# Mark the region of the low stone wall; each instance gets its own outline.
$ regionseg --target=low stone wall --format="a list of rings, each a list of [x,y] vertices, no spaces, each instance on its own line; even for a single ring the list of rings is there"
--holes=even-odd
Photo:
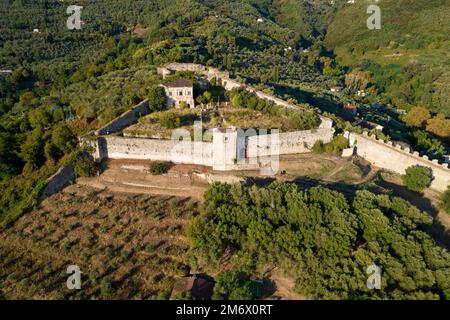
[[[215,129],[213,135],[213,142],[194,141],[196,142],[184,141],[110,136],[110,133],[119,131],[137,120],[137,113],[146,114],[148,109],[148,101],[146,100],[96,132],[97,135],[103,135],[95,140],[84,139],[83,142],[95,148],[94,157],[97,162],[105,158],[118,159],[143,159],[212,166],[214,170],[252,170],[265,167],[273,161],[272,156],[310,152],[310,149],[316,141],[330,142],[334,133],[331,120],[322,116],[319,129],[282,133],[276,136],[268,135],[253,136],[246,138],[239,137],[236,129]],[[158,68],[158,72],[164,75],[171,71],[193,71],[207,76],[209,80],[212,76],[220,79],[227,90],[242,86],[262,99],[266,99],[280,106],[293,109],[299,108],[297,106],[229,78],[228,72],[212,68],[207,68],[199,64],[181,63],[172,63],[162,68]]]
[[[447,163],[443,164],[439,164],[438,160],[429,160],[427,156],[420,156],[418,152],[413,152],[408,148],[402,149],[399,145],[393,146],[392,142],[385,142],[376,138],[375,136],[369,136],[365,131],[363,135],[346,132],[345,135],[348,139],[351,145],[355,145],[357,155],[369,161],[375,166],[389,170],[401,174],[405,174],[405,170],[411,166],[422,166],[431,168],[433,175],[432,188],[439,191],[445,191],[450,183],[450,171]]]
[[[103,127],[99,129],[94,133],[97,135],[106,135],[120,131],[125,128],[134,123],[138,121],[139,115],[145,115],[149,113],[149,108],[148,99],[141,102],[135,106],[130,110],[127,111],[107,124]]]
[[[97,161],[108,158],[113,159],[139,159],[161,161],[171,161],[175,163],[197,164],[201,165],[212,166],[212,159],[213,155],[211,142],[195,142],[171,140],[165,140],[138,138],[130,138],[114,136],[107,136],[98,138],[97,143]]]
[[[72,166],[64,166],[57,171],[54,175],[47,179],[47,184],[40,197],[40,201],[63,189],[70,181],[74,181],[76,177],[75,172]]]
[[[241,183],[245,183],[246,179],[243,177],[236,176],[232,175],[219,174],[203,173],[194,173],[193,175],[198,178],[202,180],[203,180],[209,184],[213,184],[215,182],[226,183],[230,184]]]
[[[229,78],[221,78],[223,87],[228,91],[229,91],[235,88],[243,87],[244,86],[240,83],[236,81]]]
[[[207,68],[204,66],[200,64],[188,63],[181,63],[173,62],[175,63],[170,63],[164,66],[166,69],[174,71],[189,71],[197,73],[201,73],[203,74],[207,72]]]
[[[306,153],[311,152],[311,149],[315,142],[320,141],[324,143],[330,142],[334,134],[334,129],[316,129],[314,130],[310,130],[291,132],[279,133],[278,136],[279,146],[272,146],[272,144],[277,142],[272,135],[261,135],[248,137],[247,144],[247,157],[252,157],[276,155]]]

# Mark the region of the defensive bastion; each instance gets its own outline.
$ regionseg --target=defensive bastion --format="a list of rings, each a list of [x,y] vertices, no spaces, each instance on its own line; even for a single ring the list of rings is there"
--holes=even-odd
[[[212,141],[183,141],[163,139],[134,138],[111,135],[136,122],[140,115],[148,114],[148,101],[145,100],[95,132],[97,137],[93,140],[87,137],[80,139],[94,148],[94,157],[97,162],[106,159],[140,159],[211,166],[215,170],[249,170],[262,168],[274,157],[284,154],[293,154],[310,152],[312,145],[317,141],[328,142],[333,138],[334,132],[332,125],[332,120],[321,116],[319,125],[317,129],[275,134],[266,134],[258,135],[256,131],[247,132],[234,128],[214,128],[211,133]],[[159,73],[165,76],[175,71],[192,71],[205,76],[209,81],[213,78],[220,79],[226,90],[230,90],[236,87],[243,87],[261,98],[269,100],[282,107],[293,109],[299,109],[299,107],[276,97],[267,94],[252,87],[240,83],[230,78],[228,73],[214,68],[207,68],[201,65],[186,63],[173,63],[157,69]]]
[[[440,164],[437,159],[431,160],[425,155],[421,157],[417,151],[412,151],[408,148],[403,148],[399,145],[394,146],[391,141],[385,142],[379,139],[374,135],[369,136],[367,132],[360,134],[346,132],[345,135],[351,146],[354,146],[356,154],[367,160],[375,166],[382,168],[401,174],[405,174],[405,170],[411,166],[422,166],[430,168],[433,174],[433,180],[430,188],[440,191],[445,191],[450,183],[450,171],[447,163]]]

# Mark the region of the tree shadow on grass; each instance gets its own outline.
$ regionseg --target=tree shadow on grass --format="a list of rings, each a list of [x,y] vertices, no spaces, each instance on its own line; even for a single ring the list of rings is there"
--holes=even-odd
[[[441,224],[437,218],[439,212],[433,205],[431,201],[422,194],[414,192],[409,190],[405,187],[397,184],[380,179],[378,179],[376,183],[384,188],[388,189],[392,191],[392,195],[400,197],[408,201],[419,209],[428,213],[433,217],[433,222],[431,226],[427,226],[425,230],[430,233],[437,242],[448,249],[450,248],[450,233],[446,230],[445,226]]]
[[[138,266],[135,266],[130,269],[124,274],[121,277],[121,278],[114,282],[114,285],[117,287],[121,287],[127,279],[131,278],[131,277],[137,273],[140,269]]]
[[[277,291],[277,287],[276,282],[269,278],[264,278],[263,281],[262,297],[269,297],[273,295]]]
[[[317,107],[323,111],[334,113],[340,111],[340,106],[339,102],[335,100],[333,96],[326,94],[320,96],[315,93],[288,86],[289,85],[276,84],[274,86],[276,93],[280,96],[287,95],[292,97],[301,103],[304,102],[308,103],[315,107]]]

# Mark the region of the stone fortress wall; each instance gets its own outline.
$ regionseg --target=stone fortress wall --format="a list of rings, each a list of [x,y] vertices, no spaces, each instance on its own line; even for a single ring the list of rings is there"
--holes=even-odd
[[[248,137],[246,144],[247,157],[268,156],[272,156],[276,152],[281,155],[288,154],[308,153],[316,141],[320,141],[327,143],[331,141],[334,134],[334,130],[324,129],[317,129],[313,130],[308,130],[292,132],[283,132],[278,134],[278,145],[271,147],[274,140],[270,135],[261,135]]]
[[[131,138],[110,135],[99,137],[90,145],[95,148],[94,158],[97,162],[106,159],[136,159],[158,161],[170,161],[176,163],[194,164],[210,166],[215,170],[225,171],[230,170],[251,170],[260,168],[260,164],[257,159],[287,154],[308,153],[313,144],[317,141],[329,142],[333,136],[333,131],[326,129],[311,130],[281,133],[277,135],[273,134],[245,136],[244,132],[233,128],[226,129],[213,129],[212,142],[204,141],[181,141],[165,139]]]
[[[119,131],[137,121],[139,114],[143,115],[148,113],[148,101],[145,100],[95,132],[98,137],[94,141],[86,138],[80,140],[94,148],[94,157],[97,162],[107,158],[116,159],[140,159],[212,166],[214,170],[251,170],[261,168],[262,164],[269,157],[285,154],[308,153],[313,144],[319,140],[326,143],[332,139],[334,132],[331,120],[322,116],[319,129],[263,135],[251,134],[246,136],[241,130],[233,128],[221,129],[213,129],[212,141],[184,141],[114,136],[109,134]],[[240,83],[230,78],[228,72],[212,68],[207,68],[202,65],[187,63],[173,63],[157,70],[164,76],[170,74],[174,71],[192,71],[206,76],[208,80],[215,78],[220,79],[227,90],[237,87],[243,87],[257,95],[261,98],[269,100],[280,106],[293,109],[299,107]]]
[[[346,132],[345,135],[349,141],[350,145],[355,147],[356,154],[367,160],[375,166],[382,168],[401,174],[405,174],[405,170],[411,166],[421,166],[428,167],[432,170],[433,178],[430,188],[440,191],[445,191],[450,183],[450,171],[447,163],[440,164],[437,159],[433,160],[429,160],[427,156],[420,156],[418,152],[413,152],[408,148],[403,148],[399,145],[394,146],[391,141],[386,142],[377,139],[375,135],[369,136],[366,131],[361,134]]]
[[[58,192],[63,189],[66,185],[75,180],[76,176],[73,166],[67,165],[69,166],[64,166],[60,168],[57,172],[46,180],[46,186],[40,196],[40,201]]]
[[[149,113],[149,109],[148,98],[136,105],[131,109],[125,112],[118,117],[114,119],[104,126],[95,132],[96,135],[106,135],[117,132],[121,130],[138,121],[138,119],[141,115],[145,115]]]
[[[95,157],[97,161],[108,158],[115,159],[139,159],[161,161],[171,161],[177,163],[196,164],[208,166],[212,166],[212,142],[197,141],[193,142],[187,141],[181,141],[165,139],[166,140],[139,138],[126,138],[118,136],[104,136],[97,139],[97,152]]]

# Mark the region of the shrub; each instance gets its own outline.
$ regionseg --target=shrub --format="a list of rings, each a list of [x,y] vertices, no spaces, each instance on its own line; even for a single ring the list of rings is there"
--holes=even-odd
[[[132,253],[132,252],[126,250],[122,250],[121,252],[121,256],[124,260],[128,260],[131,257]]]
[[[312,151],[316,153],[328,153],[341,154],[342,150],[348,147],[348,141],[344,136],[340,135],[335,137],[330,141],[331,142],[325,144],[321,141],[320,140],[315,143],[312,148]]]
[[[69,152],[75,148],[77,144],[77,139],[76,137],[68,127],[64,125],[58,125],[53,131],[52,133],[51,142],[55,147],[63,153],[65,153]]]
[[[57,160],[60,155],[60,153],[57,147],[51,143],[49,142],[48,141],[45,145],[44,150],[44,154],[47,160]]]
[[[68,164],[72,165],[77,175],[77,176],[84,177],[90,177],[95,175],[96,171],[95,164],[93,160],[90,156],[88,152],[83,150],[81,150],[76,152],[68,159],[67,164]]]
[[[181,101],[179,104],[179,108],[182,109],[186,109],[188,106],[186,102],[185,101]]]
[[[96,171],[94,163],[92,160],[86,157],[82,157],[77,160],[74,164],[74,168],[77,175],[83,177],[89,177],[94,176]]]
[[[172,113],[164,113],[159,117],[159,121],[162,127],[169,129],[173,129],[177,128],[181,126],[181,118],[178,116]]]
[[[251,285],[250,281],[244,280],[240,280],[237,272],[226,271],[218,275],[218,276],[215,282],[213,297],[214,300],[252,300],[253,296],[251,289]]]
[[[38,198],[40,197],[47,186],[47,184],[48,184],[46,180],[42,180],[38,182],[32,192],[32,194],[34,198]]]
[[[313,129],[316,125],[317,121],[315,116],[313,113],[309,112],[294,112],[290,114],[289,113],[288,119],[290,126],[295,130],[306,130]]]
[[[113,292],[111,281],[109,280],[110,279],[106,277],[102,279],[100,286],[100,291],[103,298],[110,298],[112,294],[112,290]]]
[[[441,208],[447,212],[449,215],[450,213],[450,186],[448,186],[446,191],[442,194],[441,199]]]
[[[65,241],[67,242],[64,242],[63,247],[64,251],[69,252],[71,248],[71,243],[69,241]]]
[[[110,258],[113,257],[114,253],[114,251],[112,247],[110,246],[108,246],[105,250],[105,252],[106,256]]]
[[[432,174],[431,169],[427,167],[417,166],[411,166],[406,169],[405,175],[403,175],[402,179],[404,183],[409,190],[417,192],[421,192],[430,185],[432,178]]]
[[[166,97],[165,92],[163,88],[158,86],[159,87],[156,87],[152,88],[149,94],[149,107],[151,111],[160,111],[165,109],[166,105]]]
[[[191,300],[191,292],[187,291],[183,292],[177,292],[172,296],[173,300]]]
[[[156,175],[160,175],[165,173],[168,171],[167,167],[164,163],[156,162],[151,164],[149,170],[151,174]]]
[[[411,126],[417,127],[419,128],[423,128],[427,122],[431,117],[430,112],[426,109],[422,107],[414,107],[405,115],[401,118],[405,123]]]
[[[92,286],[98,285],[97,284],[99,276],[99,273],[98,272],[94,270],[89,273],[89,280]]]

